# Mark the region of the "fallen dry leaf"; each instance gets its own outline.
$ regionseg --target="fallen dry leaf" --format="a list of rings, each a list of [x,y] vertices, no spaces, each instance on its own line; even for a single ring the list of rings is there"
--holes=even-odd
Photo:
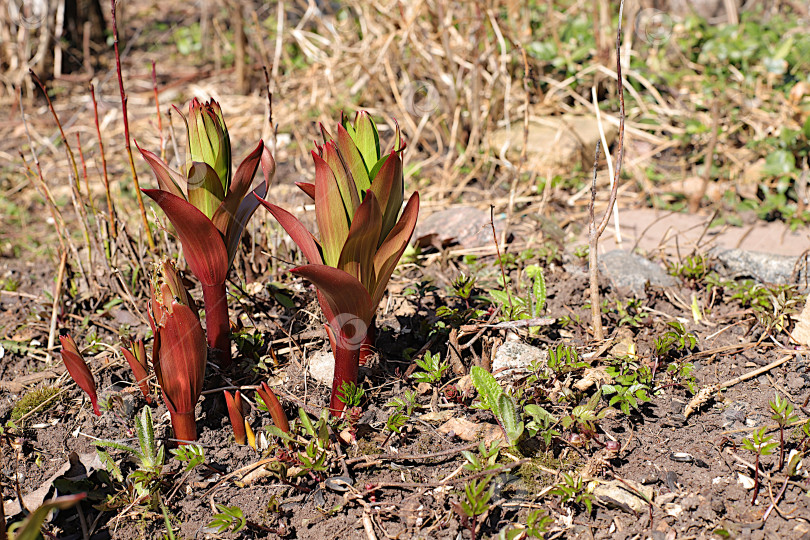
[[[505,442],[503,432],[499,426],[486,423],[475,423],[462,418],[452,418],[439,427],[438,431],[443,434],[451,436],[455,436],[465,441],[470,441],[483,440],[487,445],[497,440]]]

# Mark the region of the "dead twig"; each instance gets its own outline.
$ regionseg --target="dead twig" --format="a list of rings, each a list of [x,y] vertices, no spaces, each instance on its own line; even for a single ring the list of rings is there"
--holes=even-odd
[[[589,209],[589,275],[592,322],[594,339],[600,341],[604,339],[604,330],[602,324],[599,286],[598,281],[598,241],[608,224],[613,206],[616,200],[621,172],[624,150],[625,109],[621,63],[621,41],[624,0],[620,4],[616,44],[617,58],[617,74],[620,109],[618,141],[618,152],[611,190],[607,206],[598,225],[596,221],[594,212],[596,193],[596,180],[600,145],[600,141],[597,142]]]

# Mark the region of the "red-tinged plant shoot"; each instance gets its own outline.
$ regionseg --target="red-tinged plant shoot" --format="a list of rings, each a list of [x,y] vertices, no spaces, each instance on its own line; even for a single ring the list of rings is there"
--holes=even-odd
[[[75,342],[69,334],[63,333],[59,337],[62,346],[61,353],[61,357],[71,377],[83,391],[87,394],[90,399],[94,412],[97,416],[101,415],[98,405],[98,401],[95,380]]]
[[[261,386],[256,390],[267,407],[270,413],[276,427],[285,433],[290,433],[290,428],[288,420],[278,399],[266,382],[262,382]]]
[[[234,395],[225,390],[224,392],[230,421],[233,429],[235,441],[241,445],[246,444],[247,440],[245,427],[247,424],[244,413],[244,404],[240,392],[237,390]]]
[[[337,127],[337,138],[333,139],[321,125],[324,142],[312,153],[315,164],[315,184],[299,183],[299,187],[314,199],[317,226],[320,236],[317,240],[291,213],[265,201],[261,201],[299,247],[310,264],[291,270],[312,282],[318,290],[318,298],[327,321],[327,331],[336,361],[330,405],[333,414],[340,415],[345,405],[339,398],[340,389],[345,381],[356,384],[361,351],[369,348],[374,314],[385,292],[388,282],[414,231],[419,210],[419,195],[415,192],[403,209],[403,170],[402,153],[405,147],[397,127],[393,146],[387,154],[381,154],[377,129],[367,112],[357,113],[353,126],[344,118]]]
[[[225,281],[247,222],[258,207],[257,197],[264,197],[275,173],[276,166],[273,157],[261,140],[231,175],[231,150],[228,132],[218,103],[213,100],[203,103],[195,98],[190,104],[187,125],[189,165],[181,172],[173,170],[155,154],[137,147],[155,174],[159,188],[142,190],[160,206],[174,226],[189,267],[202,285],[208,343],[221,367],[226,369],[231,363],[231,351]],[[249,194],[254,176],[261,164],[264,181]]]
[[[152,403],[147,382],[148,376],[148,367],[145,347],[142,338],[135,341],[130,341],[128,346],[122,346],[122,353],[132,369],[135,380],[148,403]]]
[[[184,441],[195,441],[197,437],[194,410],[202,390],[207,358],[207,349],[204,334],[194,305],[173,264],[168,260],[158,267],[152,282],[152,293],[148,313],[154,332],[154,346],[153,361],[154,369],[167,408],[170,414],[175,438]]]

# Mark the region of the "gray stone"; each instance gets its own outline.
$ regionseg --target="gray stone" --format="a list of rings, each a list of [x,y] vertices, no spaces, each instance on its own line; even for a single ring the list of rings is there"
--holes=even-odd
[[[709,252],[711,256],[715,261],[715,269],[722,274],[732,278],[752,278],[761,283],[778,284],[786,284],[791,282],[794,270],[798,270],[797,275],[799,283],[803,283],[806,272],[804,265],[797,268],[800,259],[796,257],[783,255],[776,255],[767,253],[737,249],[716,249]]]
[[[622,250],[613,250],[599,257],[600,270],[606,275],[619,290],[628,290],[636,294],[643,294],[646,284],[663,287],[676,285],[676,280],[664,271],[661,266],[639,255]]]
[[[530,364],[539,360],[545,362],[548,356],[547,351],[526,344],[517,340],[507,340],[496,351],[493,357],[492,364],[492,372],[497,379],[504,378],[510,378],[515,375],[521,374],[527,372]]]
[[[332,351],[321,350],[314,353],[309,357],[308,368],[308,373],[313,379],[322,384],[327,386],[331,386],[333,380],[335,363]]]
[[[464,206],[458,206],[436,212],[419,221],[414,234],[417,243],[422,246],[433,245],[438,248],[454,241],[464,248],[474,248],[492,245],[494,241],[489,212],[474,207]],[[500,237],[504,224],[504,216],[496,216],[494,221],[496,232]]]

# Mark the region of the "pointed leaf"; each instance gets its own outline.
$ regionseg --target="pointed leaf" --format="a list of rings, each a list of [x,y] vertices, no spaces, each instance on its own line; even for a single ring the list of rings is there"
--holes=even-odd
[[[368,329],[373,313],[373,308],[369,294],[360,282],[356,278],[341,270],[325,265],[311,264],[292,269],[291,272],[309,280],[318,288],[332,312],[333,316],[329,323],[333,328],[340,328],[349,323],[354,324],[362,322]]]
[[[188,173],[188,201],[199,210],[207,217],[211,219],[224,200],[225,198],[220,178],[215,170],[208,164],[201,162],[193,162]]]
[[[354,124],[355,132],[354,138],[356,145],[362,156],[368,170],[380,159],[380,153],[379,136],[376,126],[367,111],[360,111],[357,116]]]
[[[232,179],[229,191],[222,202],[217,209],[212,218],[212,222],[223,235],[226,235],[231,223],[236,215],[236,211],[250,189],[255,175],[260,163],[264,146],[262,141],[260,140],[257,146],[241,163]]]
[[[373,179],[370,190],[377,196],[383,215],[382,236],[387,236],[394,226],[401,210],[403,199],[403,183],[402,158],[399,153],[391,153]]]
[[[172,307],[172,313],[167,315],[158,329],[161,341],[158,361],[154,367],[167,407],[171,413],[192,413],[202,390],[207,358],[207,346],[205,336],[196,313],[184,305],[175,303]]]
[[[14,536],[15,540],[35,540],[42,537],[41,532],[41,528],[43,523],[53,509],[57,508],[63,510],[70,508],[87,496],[86,492],[73,495],[68,495],[55,498],[45,502],[30,513],[17,530]]]
[[[399,220],[378,249],[374,257],[375,280],[376,284],[373,290],[372,300],[374,307],[378,305],[384,293],[391,275],[405,250],[415,228],[419,210],[419,195],[416,191],[409,200]]]
[[[346,166],[347,170],[351,172],[352,177],[359,193],[364,193],[370,186],[368,170],[363,159],[350,134],[342,125],[338,125],[338,131],[337,148]]]
[[[327,265],[335,267],[338,262],[341,251],[348,235],[349,225],[347,214],[334,175],[326,162],[313,152],[316,170],[315,187],[315,203],[316,219],[320,235],[320,243],[322,247],[324,260]]]
[[[221,236],[210,220],[201,212],[190,203],[181,198],[166,192],[153,190],[141,190],[160,206],[174,226],[179,238],[182,243],[186,260],[191,270],[200,282],[206,286],[212,286],[224,283],[228,268],[228,255]]]
[[[164,191],[167,191],[179,197],[186,198],[186,194],[187,178],[180,173],[172,169],[155,154],[147,150],[141,149],[138,145],[136,140],[136,146],[144,158],[150,166],[158,182],[159,188]]]
[[[315,197],[315,183],[300,182],[296,182],[296,186],[298,187],[308,196],[314,201]]]
[[[334,142],[330,141],[323,146],[324,152],[323,158],[326,161],[335,177],[344,205],[350,219],[353,217],[356,210],[360,203],[360,200],[355,183],[340,157]]]
[[[130,343],[129,347],[122,347],[121,351],[131,368],[136,382],[141,390],[147,402],[151,404],[151,399],[147,382],[148,376],[148,366],[145,348],[142,338]]]
[[[271,414],[274,423],[276,427],[285,433],[290,433],[290,427],[285,413],[277,397],[264,380],[258,390],[258,392]]]
[[[256,196],[258,200],[275,218],[278,222],[285,230],[302,252],[307,259],[312,264],[322,264],[323,262],[317,243],[310,232],[302,225],[300,221],[287,211]]]
[[[224,390],[224,393],[230,421],[233,429],[235,439],[238,444],[242,445],[246,444],[245,418],[242,409],[242,400],[240,392],[237,390],[233,396],[228,391]]]
[[[382,212],[374,194],[370,191],[358,209],[353,220],[337,266],[355,277],[369,290],[373,287],[374,275],[373,259],[379,241],[382,222]]]
[[[83,391],[87,394],[90,399],[94,412],[97,416],[101,415],[97,402],[96,381],[73,339],[70,335],[59,335],[60,342],[62,346],[61,357],[66,368],[71,377]]]

